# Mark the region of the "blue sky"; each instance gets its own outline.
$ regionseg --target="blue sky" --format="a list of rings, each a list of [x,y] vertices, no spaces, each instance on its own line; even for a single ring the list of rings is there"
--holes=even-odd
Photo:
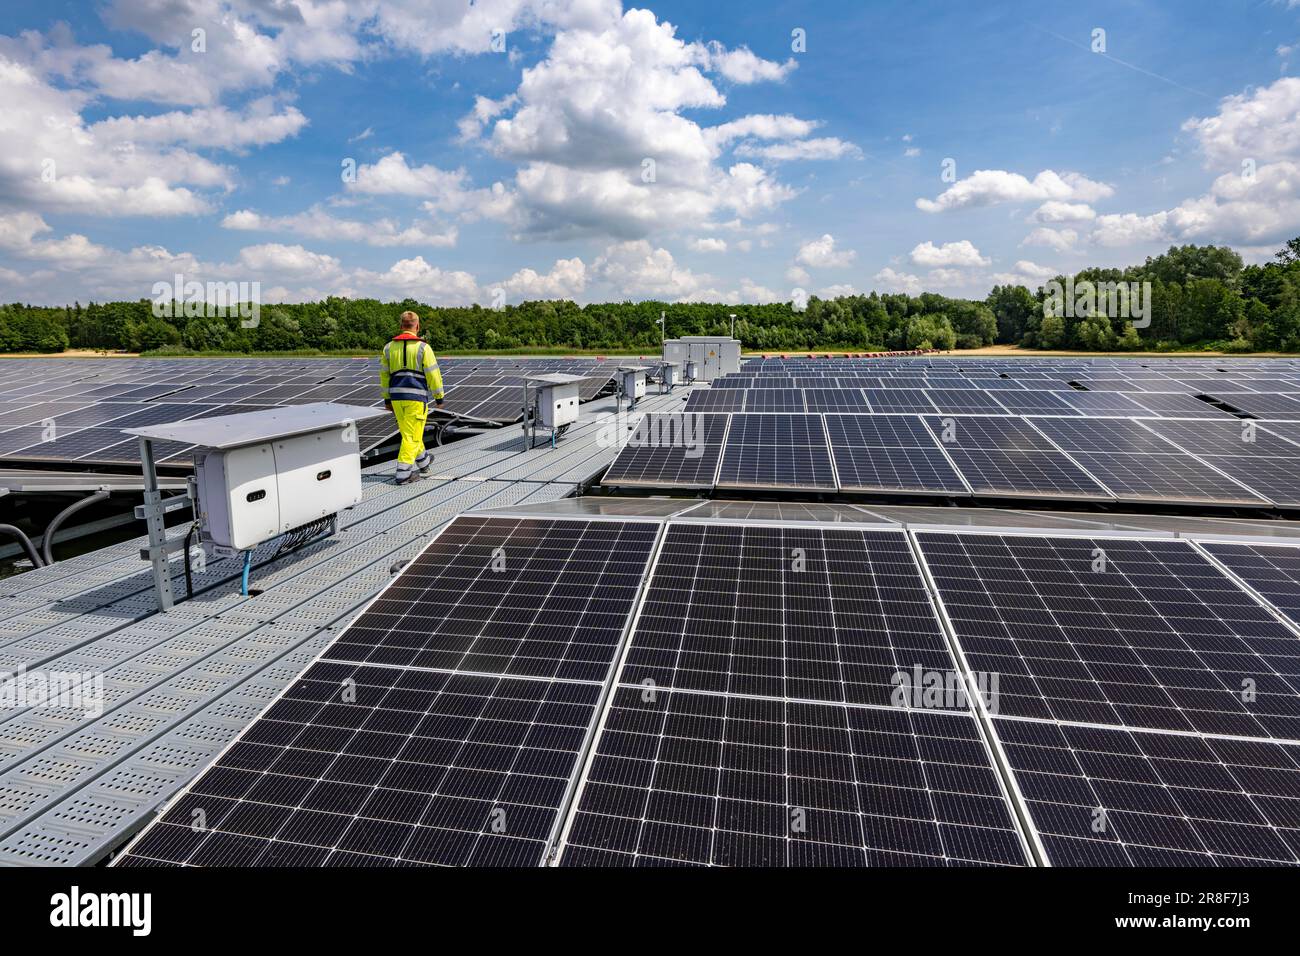
[[[980,297],[996,282],[1036,285],[1060,270],[1137,262],[1178,242],[1228,243],[1256,262],[1300,230],[1300,3],[1284,0],[961,3],[664,2],[637,9],[606,0],[114,0],[91,4],[19,1],[0,11],[0,270],[0,300],[41,302],[146,297],[160,280],[259,281],[268,301],[337,294],[492,304],[533,298],[785,301],[806,293],[931,290]],[[793,30],[806,35],[804,50],[792,49]]]

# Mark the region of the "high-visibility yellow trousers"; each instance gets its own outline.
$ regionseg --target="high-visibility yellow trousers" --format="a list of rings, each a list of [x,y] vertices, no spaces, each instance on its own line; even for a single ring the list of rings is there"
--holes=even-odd
[[[423,442],[423,436],[427,420],[427,404],[417,401],[392,401],[392,406],[401,437],[396,475],[400,479],[406,477],[416,468],[427,468],[431,461]]]

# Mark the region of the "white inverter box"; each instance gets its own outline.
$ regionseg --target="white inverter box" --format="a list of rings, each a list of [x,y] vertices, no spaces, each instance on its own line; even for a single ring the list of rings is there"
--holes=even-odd
[[[203,512],[203,523],[208,536],[216,545],[237,550],[248,549],[281,534],[279,492],[273,450],[269,442],[207,453],[196,465],[197,496]]]
[[[355,435],[340,427],[327,430],[207,453],[197,464],[196,478],[207,538],[219,546],[236,550],[247,550],[296,528],[356,505],[362,498],[360,459]]]

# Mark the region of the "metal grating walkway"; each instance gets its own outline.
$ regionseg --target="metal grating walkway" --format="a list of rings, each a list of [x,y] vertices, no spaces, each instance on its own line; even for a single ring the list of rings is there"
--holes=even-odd
[[[104,712],[94,716],[75,709],[32,708],[0,710],[0,865],[71,865],[95,863],[121,844],[172,794],[193,776],[311,661],[390,579],[394,566],[414,558],[440,526],[465,510],[549,502],[570,496],[599,476],[628,432],[628,416],[615,417],[612,397],[585,404],[582,418],[553,449],[543,444],[525,453],[519,428],[488,432],[437,450],[434,477],[401,488],[391,484],[393,462],[365,470],[363,501],[345,516],[340,534],[276,558],[272,546],[255,551],[252,584],[263,592],[247,599],[239,595],[237,561],[216,561],[194,574],[195,596],[164,615],[156,614],[148,565],[138,557],[144,537],[0,581],[0,672],[37,671],[103,674]],[[680,410],[686,389],[664,396],[648,395],[635,412]],[[172,563],[178,594],[185,593],[180,561]]]

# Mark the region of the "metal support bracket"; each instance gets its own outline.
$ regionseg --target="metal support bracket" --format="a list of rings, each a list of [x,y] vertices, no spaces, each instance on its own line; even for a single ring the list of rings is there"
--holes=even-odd
[[[144,486],[143,505],[136,509],[136,516],[146,521],[149,547],[141,550],[141,557],[151,562],[155,597],[160,611],[166,612],[174,606],[174,598],[168,554],[185,546],[182,538],[173,543],[167,539],[164,517],[170,511],[192,501],[189,496],[175,496],[165,501],[159,488],[151,438],[138,437]]]

